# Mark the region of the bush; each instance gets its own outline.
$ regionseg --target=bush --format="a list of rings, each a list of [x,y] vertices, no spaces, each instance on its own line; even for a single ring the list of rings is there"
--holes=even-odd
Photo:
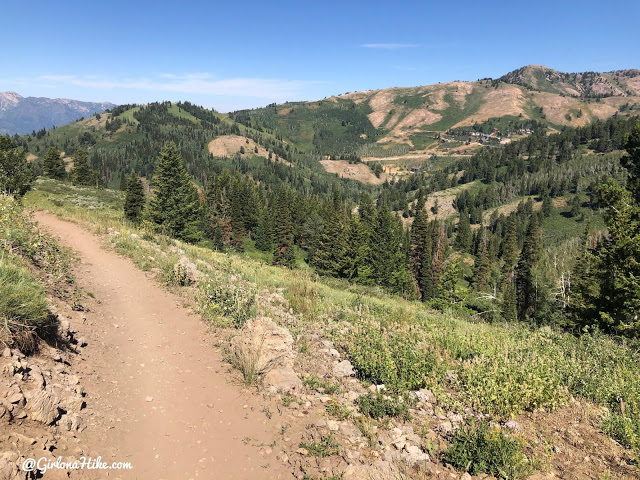
[[[400,417],[406,420],[409,420],[409,400],[408,396],[388,396],[379,392],[375,393],[370,392],[358,398],[358,407],[361,413],[371,418],[378,419],[386,417]]]
[[[348,344],[348,349],[352,362],[361,378],[377,384],[383,383],[388,389],[395,391],[415,390],[427,386],[436,371],[437,363],[437,357],[423,345],[419,343],[418,336],[410,332],[390,332],[377,326],[365,325],[354,332]]]
[[[254,288],[249,285],[241,285],[223,284],[215,279],[211,279],[201,287],[201,292],[198,303],[200,309],[205,316],[209,318],[217,324],[222,326],[230,325],[236,328],[242,328],[246,321],[254,316],[256,312],[255,297],[256,293]]]
[[[504,435],[498,427],[491,428],[487,421],[480,421],[459,429],[456,433],[451,444],[443,453],[444,460],[460,470],[467,471],[472,475],[489,474],[505,479],[512,479],[524,477],[531,471],[528,459],[524,453],[524,445],[520,440]]]
[[[569,393],[565,385],[562,376],[558,374],[556,360],[550,355],[541,355],[539,351],[517,351],[496,354],[488,358],[480,357],[471,361],[467,367],[462,369],[460,377],[470,404],[478,411],[504,417],[542,407],[553,409],[566,403],[569,397]]]

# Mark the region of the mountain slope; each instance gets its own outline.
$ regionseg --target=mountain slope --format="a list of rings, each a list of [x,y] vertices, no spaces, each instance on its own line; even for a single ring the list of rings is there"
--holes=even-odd
[[[317,101],[271,105],[265,108],[236,112],[231,116],[238,121],[279,131],[287,139],[323,154],[335,155],[354,150],[362,156],[368,156],[373,143],[386,148],[403,145],[411,149],[430,151],[438,147],[438,134],[454,128],[469,129],[492,120],[492,126],[508,133],[529,128],[537,122],[552,129],[559,129],[564,125],[581,126],[596,118],[604,119],[616,114],[638,113],[640,109],[640,70],[626,70],[604,73],[562,73],[543,66],[526,66],[495,79],[482,79],[474,82],[458,81],[423,86],[354,92]],[[355,139],[348,147],[338,139],[345,135]],[[332,133],[336,139],[327,139]],[[369,122],[362,122],[364,116]]]
[[[107,109],[112,108],[116,105],[108,102],[95,103],[68,99],[53,99],[41,97],[23,97],[14,92],[1,92],[0,97],[0,134],[25,134],[44,128],[49,129],[56,125],[63,125],[76,120],[80,118],[103,112]]]

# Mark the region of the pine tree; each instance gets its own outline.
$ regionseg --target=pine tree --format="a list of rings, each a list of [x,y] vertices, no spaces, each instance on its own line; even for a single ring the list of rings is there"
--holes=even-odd
[[[58,179],[63,179],[66,175],[65,167],[64,162],[61,157],[61,153],[54,146],[50,146],[43,158],[43,167],[44,175],[51,178]]]
[[[101,183],[97,172],[93,171],[90,166],[87,152],[85,150],[78,148],[72,156],[74,165],[70,173],[70,176],[74,185],[89,186],[97,186]]]
[[[421,253],[420,264],[420,275],[418,279],[419,288],[422,301],[427,301],[433,298],[436,294],[436,285],[434,281],[433,268],[433,253],[434,237],[433,232],[436,222],[431,222],[428,227],[425,243]]]
[[[594,233],[591,237],[589,224],[585,230],[582,246],[571,275],[571,286],[568,307],[568,315],[573,325],[579,327],[596,324],[599,322],[600,290],[601,279],[607,274],[602,271],[600,259],[597,254],[597,239]]]
[[[553,205],[551,199],[549,195],[545,195],[543,198],[542,207],[543,216],[548,218],[551,214],[553,210]]]
[[[125,198],[124,211],[126,218],[133,222],[138,223],[141,219],[145,201],[144,196],[144,188],[141,179],[137,176],[135,172],[132,172],[126,182],[127,186]]]
[[[433,283],[436,287],[439,283],[444,268],[446,244],[446,234],[443,221],[436,221],[433,230],[433,258],[432,263]]]
[[[523,320],[532,317],[536,310],[538,299],[538,291],[534,275],[534,269],[540,257],[541,250],[540,241],[540,233],[537,215],[533,213],[530,218],[529,225],[527,229],[524,245],[517,265],[515,275],[517,302],[518,319]]]
[[[478,292],[487,288],[489,278],[490,270],[489,247],[487,237],[487,231],[483,227],[480,241],[479,252],[474,265],[473,282],[473,288]]]
[[[461,252],[465,253],[469,253],[472,243],[472,233],[470,225],[470,219],[468,214],[465,210],[460,213],[460,219],[459,219],[457,235],[455,240],[454,247]]]
[[[503,318],[508,321],[513,321],[517,320],[517,300],[515,283],[512,275],[503,284],[502,292],[501,311]]]
[[[371,232],[365,222],[356,216],[350,216],[348,225],[346,247],[343,265],[343,272],[346,278],[361,284],[371,284],[371,278],[373,274],[373,268],[370,261],[371,255],[370,242]]]
[[[346,228],[341,197],[336,192],[332,201],[327,204],[325,208],[323,223],[324,225],[319,237],[317,247],[314,254],[313,263],[319,273],[325,275],[340,276],[345,263],[346,241]]]
[[[164,234],[192,243],[199,241],[202,237],[202,214],[199,194],[188,173],[175,143],[167,142],[158,157],[154,178],[153,193],[150,201],[149,210],[150,221],[156,224]]]
[[[502,246],[503,272],[512,271],[518,258],[518,244],[517,233],[516,214],[511,214],[507,219],[506,232]]]
[[[446,263],[437,287],[437,297],[440,302],[445,305],[454,305],[462,303],[465,298],[465,292],[458,285],[458,281],[461,276],[462,270],[459,258],[451,258]]]
[[[240,180],[236,180],[231,184],[229,197],[230,213],[231,237],[230,242],[234,249],[239,252],[244,251],[244,239],[246,235],[245,224],[244,206],[246,203],[247,198],[243,193],[243,186]]]
[[[34,177],[33,173],[27,161],[25,152],[13,147],[13,143],[8,135],[4,137],[0,136],[0,191],[15,196],[23,196],[31,187]]]
[[[392,214],[387,203],[383,202],[376,214],[375,223],[370,240],[371,258],[373,269],[373,277],[378,284],[388,288],[393,292],[405,294],[409,289],[414,290],[411,286],[411,279],[406,262],[406,257],[402,248],[403,237],[401,220]]]
[[[269,252],[273,250],[273,223],[270,210],[267,206],[263,206],[260,210],[259,214],[258,223],[255,234],[255,244],[256,248],[262,251]]]
[[[274,231],[275,247],[272,264],[284,266],[291,268],[295,265],[295,259],[293,247],[293,236],[290,210],[286,191],[281,186],[277,195],[275,217],[275,227]]]
[[[428,233],[428,215],[423,203],[421,204],[417,204],[415,217],[411,227],[410,246],[410,267],[416,281],[419,281],[421,275],[420,271],[422,264],[422,257]]]

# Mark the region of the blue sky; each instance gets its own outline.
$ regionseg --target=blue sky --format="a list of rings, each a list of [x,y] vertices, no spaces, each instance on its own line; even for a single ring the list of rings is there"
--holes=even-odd
[[[24,96],[44,96],[119,103],[144,103],[157,100],[186,100],[222,111],[293,100],[310,100],[350,91],[496,77],[526,64],[541,64],[566,72],[640,68],[640,4],[637,0],[581,1],[422,1],[369,2],[355,1],[179,1],[23,1],[3,2],[0,36],[3,53],[0,68],[0,91],[13,90]]]

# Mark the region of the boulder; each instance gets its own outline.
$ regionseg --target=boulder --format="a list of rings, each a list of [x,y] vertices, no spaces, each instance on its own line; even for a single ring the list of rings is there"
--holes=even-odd
[[[302,383],[293,368],[293,363],[295,356],[293,338],[288,330],[275,324],[272,320],[266,317],[258,317],[247,321],[241,330],[239,335],[232,340],[232,350],[238,354],[254,356],[259,370],[263,372],[263,383],[273,392],[281,391],[288,392],[301,389]]]
[[[340,362],[336,362],[333,366],[332,372],[334,377],[339,378],[352,376],[356,374],[356,373],[351,363],[347,359]]]
[[[377,461],[369,465],[357,465],[353,464],[348,466],[345,470],[342,477],[343,480],[386,480],[396,478],[401,478],[401,474],[392,463],[384,461]]]
[[[60,417],[60,410],[59,408],[61,400],[54,392],[49,389],[43,389],[34,394],[27,402],[26,407],[29,415],[32,419],[40,422],[48,426]]]

